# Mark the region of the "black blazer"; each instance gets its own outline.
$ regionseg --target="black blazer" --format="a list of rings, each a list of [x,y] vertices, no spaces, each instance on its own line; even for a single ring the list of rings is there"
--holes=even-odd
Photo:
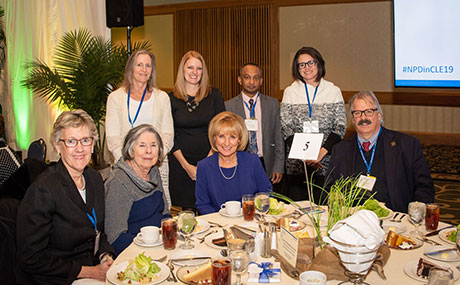
[[[428,165],[426,163],[422,151],[420,143],[416,138],[400,132],[392,131],[382,127],[382,133],[384,145],[384,152],[386,181],[391,202],[394,211],[407,212],[408,204],[412,201],[418,201],[428,203],[434,202],[435,192]],[[333,182],[342,176],[356,175],[358,173],[352,173],[354,168],[356,155],[358,151],[357,140],[356,134],[334,146],[328,171],[327,177]]]
[[[86,182],[86,204],[85,204],[64,164],[60,161],[55,165],[50,167],[37,178],[27,191],[18,211],[17,222],[17,255],[21,269],[37,284],[69,284],[73,282],[81,270],[82,266],[93,266],[99,263],[99,255],[105,252],[114,253],[112,246],[108,243],[104,230],[104,217],[105,213],[104,188],[102,178],[96,170],[87,167],[83,172]],[[93,207],[97,217],[97,229],[102,232],[98,252],[94,256],[95,231],[94,227],[87,216],[87,212],[91,214]]]

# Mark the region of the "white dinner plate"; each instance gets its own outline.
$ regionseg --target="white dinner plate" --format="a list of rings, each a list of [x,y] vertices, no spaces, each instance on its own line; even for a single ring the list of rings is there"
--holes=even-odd
[[[449,237],[450,233],[456,230],[455,228],[449,228],[447,229],[441,230],[438,234],[439,238],[443,241],[453,245],[456,243],[448,240],[448,235]]]
[[[179,280],[180,281],[185,284],[192,285],[196,285],[199,283],[195,282],[188,282],[184,280],[184,275],[197,269],[199,267],[197,266],[184,266],[182,267],[181,267],[177,270],[176,275]],[[211,281],[210,279],[209,281]],[[210,282],[209,284],[211,284]]]
[[[227,214],[225,208],[223,208],[219,210],[219,214],[222,216],[230,218],[234,218],[243,216],[243,211],[241,208],[240,211],[237,215],[231,215]]]
[[[174,253],[168,258],[170,259],[189,258],[198,257],[209,256],[209,254],[205,253],[205,252],[193,249],[189,250],[182,250]],[[172,262],[176,265],[183,266],[194,266],[199,265],[205,263],[209,261],[209,259],[200,259],[196,260],[178,261],[174,261]]]
[[[402,234],[403,233],[407,230],[406,226],[402,223],[386,221],[383,221],[383,222],[382,226],[384,231],[387,233],[391,230],[396,233],[398,234]]]
[[[429,280],[417,275],[417,268],[419,260],[420,259],[416,259],[409,262],[405,264],[404,268],[404,272],[410,277],[414,279],[419,281],[426,282]],[[458,280],[460,276],[460,272],[453,266],[451,266],[445,263],[436,262],[431,260],[429,261],[443,268],[449,268],[452,270],[454,277],[454,281]]]
[[[225,246],[219,246],[212,243],[212,240],[218,238],[224,237],[224,234],[221,232],[217,232],[219,233],[212,234],[206,237],[205,240],[205,244],[213,248],[220,250],[228,248]]]
[[[134,239],[134,243],[139,246],[144,247],[154,247],[162,245],[162,236],[160,233],[158,240],[154,243],[150,244],[144,243],[140,237],[139,238],[139,233]]]
[[[130,262],[126,261],[118,264],[110,267],[110,268],[107,272],[107,280],[113,284],[139,284],[148,285],[157,284],[162,282],[167,279],[170,274],[170,271],[168,267],[164,264],[159,262],[154,262],[160,267],[161,271],[157,274],[158,278],[157,279],[151,282],[145,283],[139,283],[141,282],[127,280],[121,281],[117,279],[117,273],[124,271],[129,264],[129,263]]]
[[[460,261],[460,256],[457,251],[458,250],[451,250],[443,252],[432,255],[423,255],[426,257],[437,260],[445,262],[451,262]],[[425,248],[424,253],[428,253],[438,251],[443,249],[452,248],[452,246],[446,245],[444,246],[432,246]]]

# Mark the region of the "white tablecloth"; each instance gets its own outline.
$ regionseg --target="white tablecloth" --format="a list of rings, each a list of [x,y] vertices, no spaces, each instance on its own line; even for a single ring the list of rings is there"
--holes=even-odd
[[[383,280],[374,272],[370,273],[365,281],[371,284],[389,284],[393,285],[400,284],[423,284],[425,283],[413,279],[406,275],[403,269],[405,264],[411,261],[416,260],[422,257],[424,248],[431,245],[425,243],[421,248],[410,250],[397,250],[391,249],[391,255],[388,262],[385,266],[384,269],[387,280]],[[133,259],[141,252],[145,252],[145,254],[154,258],[158,258],[164,255],[170,255],[181,250],[178,246],[183,243],[179,240],[176,249],[172,251],[165,251],[162,246],[152,248],[142,247],[133,243],[120,254],[115,261],[114,264]],[[224,217],[217,213],[201,216],[199,218],[218,223],[222,225],[243,225],[249,223],[244,221],[242,217],[236,218],[232,218]],[[219,250],[210,247],[204,243],[200,243],[195,240],[195,249],[203,252],[212,256],[219,256]],[[283,272],[281,274],[281,283],[274,284],[299,284],[299,282],[291,278]],[[407,228],[406,234],[415,228],[408,220],[408,216],[406,216],[403,221]],[[435,236],[430,238],[442,244],[447,244]],[[340,283],[335,280],[330,280],[327,283],[328,285]],[[449,262],[450,265],[456,266],[460,265],[460,262]],[[247,282],[247,273],[243,273],[243,281]],[[266,260],[261,258],[257,261],[273,261],[274,259]],[[162,284],[173,284],[175,283],[166,281]],[[440,223],[439,228],[447,225],[443,223]],[[420,228],[423,233],[424,231],[423,224]],[[460,284],[459,280],[454,284]],[[111,284],[108,280],[106,284]],[[253,285],[258,283],[249,283]],[[178,266],[175,266],[177,271]],[[231,279],[234,280],[235,276]]]

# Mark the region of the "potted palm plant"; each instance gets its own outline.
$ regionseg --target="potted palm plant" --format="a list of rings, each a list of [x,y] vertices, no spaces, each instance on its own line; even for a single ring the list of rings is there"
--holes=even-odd
[[[54,53],[54,63],[52,67],[37,59],[28,64],[29,74],[22,84],[33,91],[40,97],[49,102],[56,102],[60,106],[70,109],[84,109],[94,120],[99,133],[99,139],[96,143],[92,159],[93,166],[100,169],[106,165],[103,156],[105,141],[104,123],[107,97],[122,81],[126,62],[129,55],[125,45],[113,43],[100,37],[92,35],[90,31],[83,29],[73,31],[67,32],[61,39]],[[133,43],[133,50],[148,48],[152,45],[147,41]]]

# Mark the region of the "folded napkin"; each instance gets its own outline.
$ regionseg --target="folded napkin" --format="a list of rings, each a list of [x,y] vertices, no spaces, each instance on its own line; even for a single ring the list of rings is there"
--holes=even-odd
[[[264,262],[258,263],[252,262],[249,264],[248,271],[249,276],[248,278],[248,282],[253,283],[279,283],[281,279],[281,271],[279,262]]]
[[[385,233],[380,226],[378,218],[374,212],[367,210],[360,210],[351,216],[341,221],[337,222],[329,232],[329,237],[325,237],[324,241],[330,244],[340,250],[346,250],[346,246],[344,246],[339,243],[352,246],[359,246],[367,248],[362,250],[372,250],[378,248],[383,240],[385,235]]]

